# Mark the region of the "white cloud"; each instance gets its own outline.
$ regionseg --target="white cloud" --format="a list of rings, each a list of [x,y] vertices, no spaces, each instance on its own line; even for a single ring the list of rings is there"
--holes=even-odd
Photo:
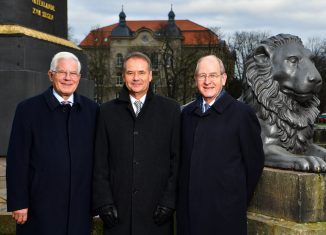
[[[212,0],[176,0],[172,2],[173,4],[173,9],[176,15],[176,19],[188,19],[206,27],[221,27],[222,32],[247,31],[270,31],[273,35],[281,32],[294,34],[305,39],[312,36],[317,36],[326,37],[326,1],[322,0],[312,0],[308,1],[298,0]],[[115,1],[97,0],[99,1],[79,0],[68,0],[68,23],[73,29],[74,35],[79,41],[83,39],[90,30],[95,26],[106,26],[118,22],[122,4],[128,20],[167,19],[171,7],[170,3],[166,3],[162,1],[135,1],[131,0]]]

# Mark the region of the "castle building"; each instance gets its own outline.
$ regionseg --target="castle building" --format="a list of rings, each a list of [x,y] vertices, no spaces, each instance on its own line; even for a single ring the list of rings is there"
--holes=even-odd
[[[140,51],[148,55],[152,61],[153,73],[153,79],[152,84],[155,92],[175,99],[181,103],[185,103],[193,98],[195,92],[195,88],[193,82],[193,75],[197,59],[202,55],[207,54],[217,54],[230,55],[229,51],[224,41],[221,41],[217,35],[211,30],[189,20],[175,20],[175,14],[171,8],[167,20],[126,20],[126,15],[123,8],[119,15],[119,22],[103,27],[91,30],[88,34],[81,42],[79,46],[84,49],[88,57],[88,78],[94,80],[95,84],[95,99],[99,104],[116,97],[123,84],[122,73],[122,66],[124,57],[129,53],[133,51]]]

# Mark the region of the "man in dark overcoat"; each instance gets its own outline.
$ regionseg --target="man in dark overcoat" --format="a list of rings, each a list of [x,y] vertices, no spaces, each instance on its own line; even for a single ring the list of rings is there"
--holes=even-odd
[[[100,108],[96,137],[94,166],[93,195],[95,214],[99,214],[104,223],[105,234],[112,235],[167,235],[172,234],[173,213],[175,209],[179,151],[180,107],[175,101],[154,94],[150,86],[152,78],[151,60],[145,55],[137,51],[128,55],[124,60],[123,71],[124,86],[118,98],[103,104]]]
[[[17,223],[16,231],[18,235],[89,235],[91,231],[91,195],[92,163],[94,146],[96,114],[98,107],[96,103],[80,95],[75,92],[79,82],[81,65],[77,57],[69,52],[60,52],[53,57],[48,75],[53,85],[43,93],[20,103],[17,107],[13,123],[7,157],[7,207]]]
[[[223,88],[227,78],[222,61],[214,55],[202,57],[198,62],[195,74],[195,81],[200,94],[196,100],[184,107],[181,117],[181,147],[182,151],[177,216],[178,235],[247,235],[246,220],[246,210],[263,169],[264,157],[262,143],[260,135],[260,125],[253,111],[246,105],[232,98]]]

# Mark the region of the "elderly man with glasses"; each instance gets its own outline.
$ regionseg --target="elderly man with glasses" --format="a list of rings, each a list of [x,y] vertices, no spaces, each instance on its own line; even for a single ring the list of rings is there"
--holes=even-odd
[[[200,94],[196,100],[184,107],[181,117],[181,150],[182,148],[179,190],[177,208],[177,217],[178,235],[200,235],[204,234],[239,235],[246,235],[246,210],[258,180],[262,172],[264,160],[264,156],[260,132],[260,127],[257,117],[250,107],[232,98],[223,88],[227,79],[223,63],[220,59],[212,55],[201,58],[198,62],[195,74],[195,81]]]
[[[91,231],[91,182],[92,174],[93,142],[95,130],[96,115],[98,107],[96,103],[76,93],[76,89],[79,83],[81,66],[77,57],[69,52],[60,52],[53,57],[48,75],[52,85],[43,93],[21,102],[17,107],[13,123],[7,157],[7,206],[17,224],[16,229],[16,235],[89,235]]]

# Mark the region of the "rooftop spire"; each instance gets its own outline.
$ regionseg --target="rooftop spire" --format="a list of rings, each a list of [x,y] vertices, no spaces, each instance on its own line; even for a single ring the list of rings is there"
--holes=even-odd
[[[173,4],[171,4],[171,9],[168,15],[169,19],[169,21],[174,21],[175,17],[175,15],[173,11]]]
[[[123,6],[122,4],[122,9],[119,15],[119,23],[112,31],[112,36],[130,36],[131,34],[131,32],[129,28],[127,27],[126,22],[126,14],[124,12]]]
[[[122,9],[119,15],[119,23],[123,25],[124,23],[125,25],[126,18],[126,14],[125,14],[123,9],[123,5],[122,4]]]

